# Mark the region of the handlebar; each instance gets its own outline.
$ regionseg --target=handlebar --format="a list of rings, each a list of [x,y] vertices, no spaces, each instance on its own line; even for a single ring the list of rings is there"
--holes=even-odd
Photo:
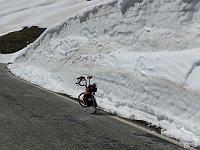
[[[85,79],[85,77],[81,76],[76,79],[81,80]]]
[[[86,80],[85,77],[81,76],[77,78],[78,82],[75,84],[82,86],[87,86],[87,82]],[[86,83],[85,84],[81,84],[82,81],[85,81]]]
[[[82,76],[81,76],[77,78],[78,82],[75,84],[82,86],[86,86],[87,88],[87,84],[90,84],[90,79],[93,77],[91,76],[87,76],[87,78],[89,81],[89,83],[87,83],[86,77]],[[83,84],[80,83],[83,81],[85,81],[85,83]]]

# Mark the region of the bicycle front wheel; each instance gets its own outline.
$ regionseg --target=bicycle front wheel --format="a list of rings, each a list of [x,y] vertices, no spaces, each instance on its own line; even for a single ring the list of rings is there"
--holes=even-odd
[[[82,92],[78,97],[78,101],[81,106],[83,107],[87,107],[87,104],[85,104],[84,99],[84,94],[86,93]]]

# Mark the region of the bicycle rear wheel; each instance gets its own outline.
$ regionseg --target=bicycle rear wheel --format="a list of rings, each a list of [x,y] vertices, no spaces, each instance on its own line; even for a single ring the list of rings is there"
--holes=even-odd
[[[83,107],[87,107],[87,106],[84,102],[84,94],[86,93],[82,92],[78,97],[78,101],[81,106]]]

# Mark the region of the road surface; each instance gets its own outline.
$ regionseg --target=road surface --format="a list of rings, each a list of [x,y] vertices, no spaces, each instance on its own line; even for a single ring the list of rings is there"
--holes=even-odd
[[[92,110],[86,112],[78,105],[59,96],[33,86],[14,77],[6,70],[5,65],[0,64],[0,150],[182,150],[183,148],[166,141],[157,137],[128,125],[115,119],[111,118],[109,114],[99,111],[97,115],[91,114]]]

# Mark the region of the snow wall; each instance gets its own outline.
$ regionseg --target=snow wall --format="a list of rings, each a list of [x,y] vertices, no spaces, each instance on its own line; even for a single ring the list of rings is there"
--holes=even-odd
[[[105,110],[127,118],[134,119],[144,120],[162,128],[162,134],[178,139],[186,146],[200,146],[200,117],[199,113],[200,103],[200,86],[195,77],[200,73],[198,69],[200,57],[199,49],[200,41],[200,0],[120,0],[97,6],[92,9],[70,18],[61,24],[55,27],[47,29],[34,43],[22,50],[23,51],[8,68],[15,74],[20,77],[33,83],[54,91],[67,94],[76,97],[83,89],[76,87],[75,83],[77,77],[81,76],[94,75],[93,81],[97,83],[98,87],[98,91],[96,95],[98,105]]]

